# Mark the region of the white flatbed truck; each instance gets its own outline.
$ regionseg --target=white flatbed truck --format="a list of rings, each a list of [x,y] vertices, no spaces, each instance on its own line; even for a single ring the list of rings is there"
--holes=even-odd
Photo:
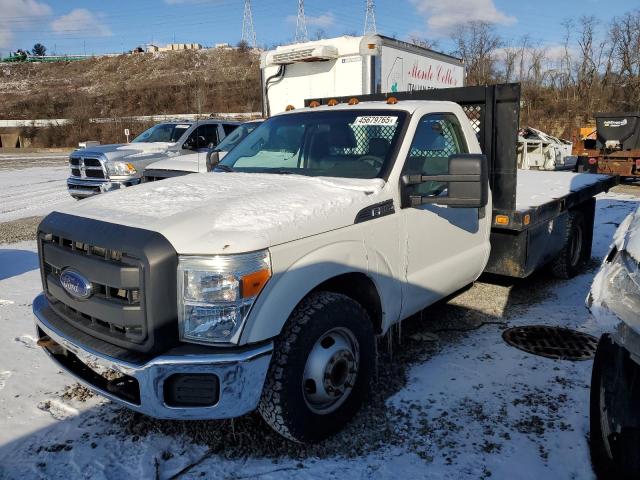
[[[616,179],[596,175],[544,172],[548,183],[555,185],[543,199],[528,194],[536,172],[515,171],[519,88],[517,84],[397,94],[398,98],[370,97],[308,101],[309,106],[270,117],[227,155],[211,173],[170,178],[94,198],[47,216],[39,226],[38,241],[43,291],[33,302],[39,344],[55,363],[93,390],[133,410],[161,419],[228,419],[258,409],[265,421],[284,437],[301,442],[315,442],[339,430],[357,411],[370,388],[375,362],[375,340],[395,324],[473,282],[484,271],[523,277],[548,264],[563,278],[575,274],[590,256],[594,196],[612,186]]]

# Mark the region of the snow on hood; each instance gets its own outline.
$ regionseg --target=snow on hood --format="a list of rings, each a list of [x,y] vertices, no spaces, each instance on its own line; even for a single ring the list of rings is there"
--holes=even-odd
[[[186,254],[238,253],[256,250],[321,233],[353,224],[357,213],[365,207],[376,203],[385,181],[378,179],[368,180],[234,172],[230,173],[208,173],[189,175],[140,185],[83,200],[72,207],[60,212],[160,232],[171,242],[178,253]]]
[[[145,143],[141,142],[140,143],[116,144],[93,146],[89,148],[77,150],[73,153],[84,156],[99,155],[103,155],[109,160],[120,160],[126,158],[134,161],[138,159],[161,154],[165,154],[176,143],[158,142]]]

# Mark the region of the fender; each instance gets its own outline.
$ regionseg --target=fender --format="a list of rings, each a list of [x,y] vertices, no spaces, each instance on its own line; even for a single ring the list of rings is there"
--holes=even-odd
[[[300,246],[288,244],[273,248],[271,253],[274,270],[273,275],[258,298],[248,317],[241,336],[240,344],[260,342],[278,335],[292,312],[301,300],[318,285],[336,276],[348,273],[363,273],[371,278],[380,296],[383,312],[386,312],[387,305],[392,304],[387,297],[395,293],[386,286],[392,281],[383,283],[383,291],[388,291],[388,295],[383,296],[380,288],[381,284],[379,276],[370,272],[367,251],[362,240],[344,240],[329,244],[302,255],[296,254],[300,250]],[[290,266],[278,270],[277,266],[286,264]],[[293,260],[287,263],[287,257]],[[383,316],[383,325],[387,322]],[[303,244],[308,242],[298,242]]]

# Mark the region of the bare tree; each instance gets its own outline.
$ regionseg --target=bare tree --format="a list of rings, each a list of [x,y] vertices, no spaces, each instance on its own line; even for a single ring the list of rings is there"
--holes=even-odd
[[[503,43],[501,39],[495,31],[495,27],[491,24],[487,22],[477,21],[471,21],[459,27],[452,37],[456,45],[456,49],[455,53],[463,59],[465,63],[467,74],[467,83],[471,85],[478,85],[490,83],[496,78],[496,70],[497,50],[501,47]]]
[[[415,35],[411,35],[409,38],[409,43],[423,48],[430,49],[435,49],[439,48],[439,44],[436,40],[432,40],[422,37]]]
[[[620,100],[621,106],[626,109],[637,109],[640,104],[640,8],[619,17],[614,18],[611,24],[609,33],[614,44],[613,59],[617,66],[622,96]]]

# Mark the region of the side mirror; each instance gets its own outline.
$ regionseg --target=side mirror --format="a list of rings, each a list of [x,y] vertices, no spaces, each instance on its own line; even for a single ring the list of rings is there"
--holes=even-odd
[[[220,153],[217,151],[211,151],[211,152],[207,154],[206,161],[206,168],[207,172],[211,172],[216,165],[220,162]]]
[[[403,186],[417,185],[426,182],[440,182],[448,184],[448,194],[444,196],[432,196],[412,195],[404,189],[403,196],[403,206],[413,207],[425,204],[437,204],[460,208],[481,208],[486,206],[488,201],[488,168],[486,156],[478,154],[456,154],[449,157],[448,164],[449,170],[447,174],[433,175],[409,174],[402,177]]]

